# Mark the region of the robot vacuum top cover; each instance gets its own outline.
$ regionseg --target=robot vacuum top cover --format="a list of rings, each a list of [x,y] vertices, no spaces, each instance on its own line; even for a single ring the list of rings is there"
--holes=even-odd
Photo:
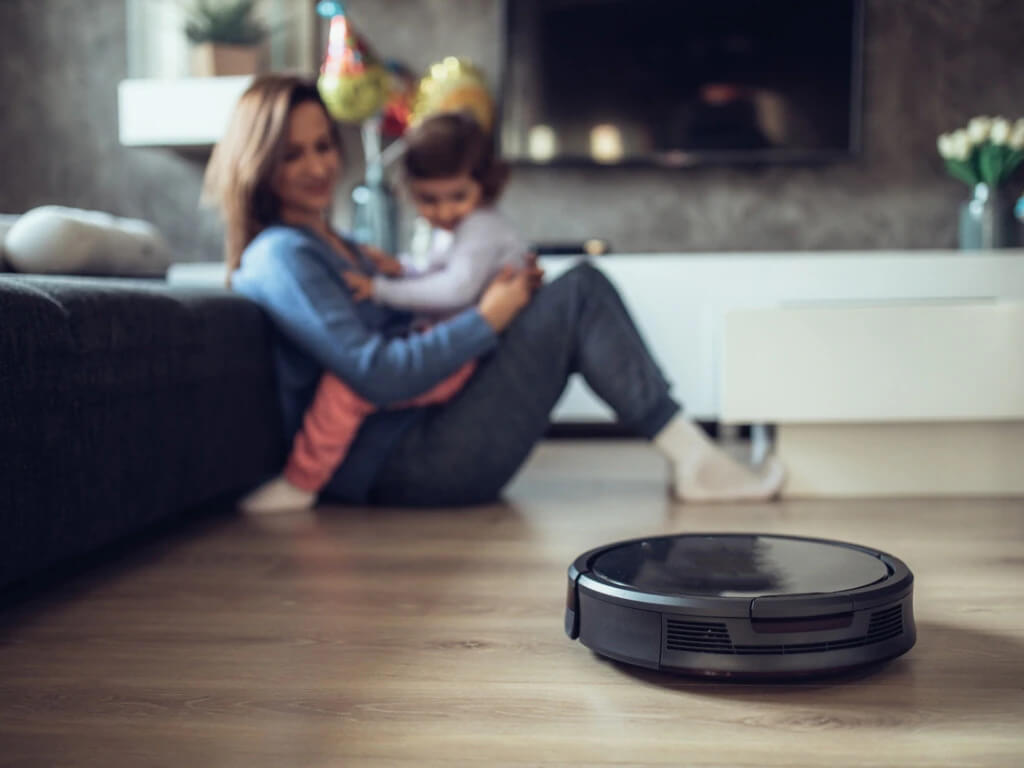
[[[892,658],[909,650],[915,640],[912,606],[912,573],[902,561],[883,552],[839,541],[758,534],[681,534],[619,542],[583,553],[570,567],[565,626],[567,634],[603,656],[647,667],[708,675],[753,677],[832,673]]]

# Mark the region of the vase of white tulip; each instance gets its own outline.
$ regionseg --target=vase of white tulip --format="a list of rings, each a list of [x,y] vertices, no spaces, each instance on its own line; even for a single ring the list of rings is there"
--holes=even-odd
[[[1007,193],[1006,186],[1024,158],[1024,117],[1013,123],[1003,117],[974,117],[965,128],[938,137],[938,149],[949,174],[972,187],[973,197],[961,205],[959,224],[959,244],[961,249],[967,250],[1011,247],[1017,244],[1012,196]]]

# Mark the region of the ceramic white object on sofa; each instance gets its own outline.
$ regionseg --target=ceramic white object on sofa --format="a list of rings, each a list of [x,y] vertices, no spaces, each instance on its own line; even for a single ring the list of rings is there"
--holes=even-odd
[[[6,259],[11,269],[26,273],[153,277],[164,275],[172,260],[170,248],[157,229],[145,220],[116,217],[108,213],[57,206],[42,206],[28,211],[16,220],[5,238]]]

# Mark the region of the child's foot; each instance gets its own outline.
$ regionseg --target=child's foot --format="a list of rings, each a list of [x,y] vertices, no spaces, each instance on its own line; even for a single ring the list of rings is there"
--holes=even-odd
[[[709,451],[700,454],[695,460],[674,469],[674,484],[672,490],[675,497],[681,501],[698,503],[750,501],[767,501],[775,497],[781,489],[785,474],[783,467],[778,461],[770,457],[757,472],[737,462],[722,451]]]
[[[260,486],[246,496],[242,498],[238,505],[243,512],[250,513],[267,513],[304,510],[310,509],[316,501],[316,493],[299,488],[291,483],[283,476],[278,476]]]

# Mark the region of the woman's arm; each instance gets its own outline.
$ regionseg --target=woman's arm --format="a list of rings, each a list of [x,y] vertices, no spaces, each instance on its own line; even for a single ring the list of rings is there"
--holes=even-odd
[[[316,246],[297,232],[284,243],[280,238],[270,247],[251,248],[232,282],[235,288],[264,306],[282,332],[363,397],[382,407],[423,393],[459,368],[462,364],[494,348],[497,338],[494,328],[475,307],[424,332],[392,339],[366,328],[356,312],[352,299],[337,273],[318,251]]]

